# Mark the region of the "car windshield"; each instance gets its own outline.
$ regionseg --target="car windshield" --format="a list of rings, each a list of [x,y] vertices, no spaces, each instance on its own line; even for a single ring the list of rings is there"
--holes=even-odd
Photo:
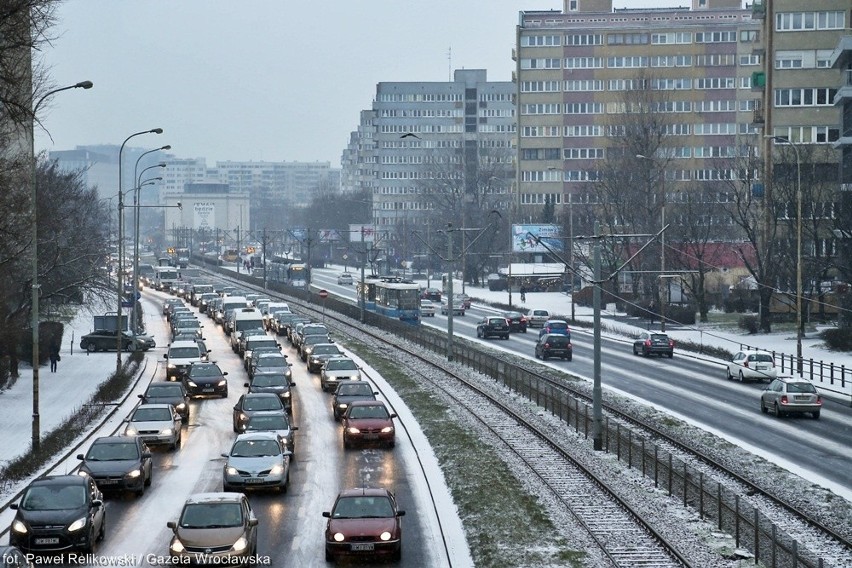
[[[182,513],[180,521],[180,527],[185,528],[216,528],[241,526],[243,524],[241,504],[237,503],[198,503],[196,504],[187,504]]]
[[[248,431],[258,431],[281,430],[289,430],[290,427],[287,418],[283,415],[258,415],[250,417],[245,429]]]
[[[215,365],[193,365],[190,370],[190,376],[195,377],[202,377],[221,376],[222,374],[221,370]]]
[[[340,354],[339,350],[336,346],[332,345],[317,345],[313,352],[314,355],[325,354]]]
[[[163,407],[150,408],[144,407],[139,407],[134,413],[131,419],[132,422],[141,422],[172,421],[172,414],[169,408]]]
[[[169,350],[169,359],[175,358],[179,359],[186,358],[197,358],[200,356],[198,347],[179,347]]]
[[[323,334],[318,334],[316,335],[307,335],[302,342],[306,345],[315,345],[321,343],[328,343],[328,337]]]
[[[307,336],[310,335],[328,335],[328,329],[323,325],[321,326],[304,326],[302,330],[303,335]]]
[[[147,397],[155,398],[160,397],[183,397],[183,392],[181,386],[177,384],[164,384],[162,385],[152,385],[147,389],[146,394]]]
[[[768,354],[754,354],[750,356],[750,361],[773,363],[773,357]]]
[[[339,395],[347,396],[362,395],[367,395],[372,396],[373,394],[372,388],[369,384],[361,382],[350,384],[345,384],[338,386],[337,393]]]
[[[357,365],[354,360],[346,359],[340,360],[331,360],[327,362],[325,368],[327,371],[348,370],[356,370],[358,369]]]
[[[133,460],[139,457],[138,449],[136,443],[119,442],[99,443],[92,445],[86,455],[86,460],[91,461]]]
[[[494,325],[500,325],[505,324],[505,319],[501,318],[490,318],[488,321],[489,324]]]
[[[261,396],[245,397],[243,404],[243,410],[251,411],[272,410],[282,409],[283,406],[278,397],[270,393],[268,396]]]
[[[187,318],[183,319],[177,321],[175,327],[180,328],[189,328],[200,327],[200,322],[196,319]]]
[[[349,414],[349,418],[360,419],[386,419],[390,417],[385,407],[381,405],[367,405],[365,406],[356,406],[350,407]]]
[[[280,455],[281,451],[276,440],[241,440],[234,443],[230,455],[233,457],[259,457]]]
[[[568,326],[567,325],[566,323],[554,322],[553,322],[548,325],[548,329],[555,330],[566,330]]]
[[[286,386],[287,384],[284,375],[278,374],[260,374],[255,376],[250,386],[257,387],[273,387]]]
[[[83,484],[65,485],[52,485],[45,485],[31,486],[23,496],[20,507],[25,510],[34,511],[60,510],[80,508],[86,506],[86,488]]]
[[[668,336],[664,334],[651,334],[651,339],[655,341],[668,341]]]
[[[349,518],[386,518],[394,516],[393,508],[389,499],[385,497],[367,496],[359,497],[341,497],[337,502],[332,513],[332,518],[342,519]]]
[[[787,383],[787,393],[805,393],[814,394],[817,392],[815,388],[811,383],[801,382],[795,382],[791,383]]]
[[[279,347],[274,340],[270,340],[266,339],[258,340],[249,339],[246,344],[246,348],[250,350],[255,350],[264,347],[268,347],[277,349]]]

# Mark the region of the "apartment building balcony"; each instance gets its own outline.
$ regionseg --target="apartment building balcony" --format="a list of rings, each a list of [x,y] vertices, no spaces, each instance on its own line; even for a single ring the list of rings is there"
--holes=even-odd
[[[751,3],[752,17],[754,19],[761,20],[765,18],[766,10],[765,0],[753,0],[752,5]]]
[[[852,101],[852,69],[845,69],[842,74],[842,82],[833,101],[834,105],[843,104],[849,101]]]

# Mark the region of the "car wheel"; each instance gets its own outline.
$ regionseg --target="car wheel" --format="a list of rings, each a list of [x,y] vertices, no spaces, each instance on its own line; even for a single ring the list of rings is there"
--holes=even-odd
[[[573,358],[572,354],[569,354],[566,358],[567,361],[572,361],[572,356]]]
[[[820,415],[820,411],[815,411],[811,413],[813,414],[812,415],[813,419],[819,419]]]
[[[774,413],[778,419],[784,416],[784,414],[780,409],[777,403],[777,401],[774,405]]]
[[[86,544],[82,548],[81,546],[81,551],[85,554],[93,554],[95,547],[95,542],[96,538],[94,532],[94,527],[91,527],[88,535]],[[103,528],[103,522],[102,525]]]
[[[144,496],[146,484],[143,481],[143,485],[140,488],[135,491],[134,492],[137,498],[142,498],[140,497]]]
[[[521,332],[526,334],[527,333],[527,329],[525,328],[523,328],[522,330],[523,331]]]
[[[106,513],[105,511],[102,520],[101,525],[98,533],[97,540],[99,541],[103,541],[105,537],[106,517]]]
[[[643,348],[643,353],[642,353],[645,358],[646,356],[646,358],[650,356],[650,352],[647,349]]]
[[[738,376],[739,380],[739,382],[744,382],[745,380],[744,375],[742,371],[740,371]]]
[[[326,546],[325,553],[325,561],[328,562],[332,562],[336,559],[335,558],[332,552]]]
[[[730,370],[726,365],[725,372],[725,376],[727,381],[733,380],[733,377],[730,372]]]
[[[673,358],[673,351],[668,353],[668,358]]]
[[[543,351],[542,354],[542,360],[544,360],[546,361],[549,357],[548,353],[545,351]]]
[[[400,562],[402,557],[402,546],[400,542],[399,548],[393,553],[392,560],[394,562]]]
[[[509,334],[505,334],[503,337],[504,340],[509,340]]]
[[[763,414],[767,414],[768,413],[768,409],[764,403],[763,399],[762,401],[761,399],[761,411]]]
[[[147,487],[151,486],[152,482],[152,476],[153,474],[151,470],[146,478],[144,484],[145,487]]]
[[[345,436],[343,438],[343,443],[344,449],[347,449],[351,448],[351,444]]]
[[[132,343],[127,343],[124,348],[124,351],[128,352],[132,352],[133,350]]]
[[[638,352],[635,345],[633,347],[633,356],[638,355]]]
[[[96,346],[92,343],[88,343],[86,346],[86,351],[89,353],[93,353],[97,351],[97,350]]]

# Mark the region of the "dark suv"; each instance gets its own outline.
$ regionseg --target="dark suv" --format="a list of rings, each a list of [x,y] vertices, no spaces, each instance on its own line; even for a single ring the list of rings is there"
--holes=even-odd
[[[539,337],[535,345],[535,357],[545,360],[551,357],[558,357],[567,360],[572,360],[573,348],[571,342],[570,335],[565,335],[561,334],[545,334]]]
[[[634,340],[633,351],[634,355],[642,355],[647,357],[651,354],[657,354],[661,356],[673,357],[674,341],[670,339],[668,335],[664,333],[660,333],[644,331]]]
[[[505,339],[509,339],[510,328],[507,320],[501,316],[486,316],[484,319],[477,323],[476,331],[477,337],[486,339],[495,336]]]

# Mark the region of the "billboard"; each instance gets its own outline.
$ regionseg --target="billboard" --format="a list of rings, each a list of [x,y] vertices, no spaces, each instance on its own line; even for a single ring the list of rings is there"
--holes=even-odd
[[[552,251],[559,253],[564,251],[564,246],[563,242],[560,238],[560,233],[559,226],[552,224],[518,224],[512,226],[512,252],[546,253]],[[548,246],[546,247],[538,242],[535,237],[539,238]]]
[[[193,205],[194,216],[193,221],[193,228],[197,230],[212,230],[215,225],[215,206],[214,202],[195,202]]]
[[[327,243],[341,240],[341,236],[338,230],[334,229],[319,229],[318,234],[319,242],[323,243]]]
[[[359,225],[361,224],[349,224],[349,243],[370,242],[375,242],[375,227],[371,224]]]

